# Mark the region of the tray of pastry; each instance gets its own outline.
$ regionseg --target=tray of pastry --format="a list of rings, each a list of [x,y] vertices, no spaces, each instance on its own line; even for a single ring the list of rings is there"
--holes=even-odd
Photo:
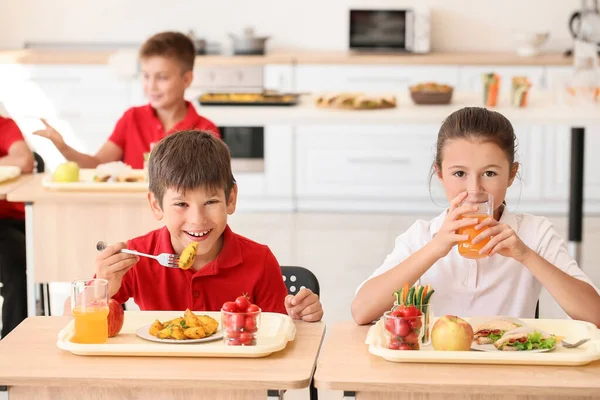
[[[243,93],[239,92],[235,93],[208,92],[201,95],[198,100],[201,105],[208,106],[292,106],[298,104],[300,94],[273,92]]]

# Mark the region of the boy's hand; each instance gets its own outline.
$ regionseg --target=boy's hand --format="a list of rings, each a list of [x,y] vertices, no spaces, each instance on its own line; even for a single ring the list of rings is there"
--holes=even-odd
[[[289,316],[294,319],[301,319],[307,322],[315,322],[320,321],[323,315],[323,310],[318,296],[309,289],[303,288],[295,295],[288,295],[285,299],[285,304],[286,310]]]
[[[120,288],[122,281],[122,279],[126,272],[134,266],[139,260],[138,256],[120,252],[121,249],[127,248],[127,244],[122,242],[118,243],[115,243],[109,246],[99,254],[96,260],[96,278],[106,279],[108,282],[108,297],[110,298],[116,294]]]
[[[513,229],[508,224],[501,224],[496,220],[492,218],[488,218],[475,226],[475,230],[480,230],[485,227],[489,227],[472,240],[473,245],[487,238],[491,238],[489,242],[480,250],[479,254],[485,254],[489,251],[489,257],[497,253],[505,257],[509,257],[521,262],[531,250],[528,246],[524,244]]]
[[[40,136],[51,140],[55,147],[59,150],[63,149],[66,145],[64,140],[60,133],[54,128],[44,119],[40,119],[45,126],[45,128],[40,130],[34,131],[32,135]]]

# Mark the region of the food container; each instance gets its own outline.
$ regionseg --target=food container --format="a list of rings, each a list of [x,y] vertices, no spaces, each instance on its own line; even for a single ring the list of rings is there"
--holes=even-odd
[[[415,315],[404,315],[401,310],[386,311],[383,316],[384,322],[387,348],[391,350],[419,350],[424,331],[423,327],[424,323],[424,315],[420,312]]]
[[[425,83],[421,83],[410,87],[410,94],[411,98],[415,104],[424,105],[440,105],[449,104],[451,101],[453,93],[453,87],[443,84],[439,84],[432,82],[427,82]]]
[[[232,40],[233,50],[234,54],[239,55],[264,55],[265,53],[267,40],[270,38],[269,36],[263,37],[254,36],[254,29],[249,27],[244,29],[242,36],[238,36],[231,33],[229,35]]]
[[[230,312],[221,310],[221,325],[224,330],[224,344],[231,346],[255,346],[257,343],[257,334],[260,327],[261,317],[261,310],[253,312]]]
[[[517,76],[512,78],[511,95],[511,104],[515,107],[523,108],[527,106],[527,102],[529,90],[532,85],[528,78],[523,76]]]
[[[483,75],[483,100],[484,106],[489,107],[496,107],[498,99],[500,86],[500,76],[494,73],[487,73]]]

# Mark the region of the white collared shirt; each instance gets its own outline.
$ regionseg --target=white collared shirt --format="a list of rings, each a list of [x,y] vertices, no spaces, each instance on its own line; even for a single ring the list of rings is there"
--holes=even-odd
[[[447,315],[472,316],[506,315],[523,318],[533,318],[542,287],[541,283],[533,276],[527,268],[515,260],[498,254],[477,260],[464,258],[458,252],[457,245],[447,255],[439,260],[423,274],[417,283],[421,285],[430,285],[435,291],[432,300],[434,316]],[[566,273],[591,285],[600,293],[600,291],[583,272],[568,252],[565,241],[558,233],[547,218],[528,214],[514,214],[505,209],[499,222],[509,225],[524,243],[548,261]],[[444,212],[430,221],[418,220],[405,232],[396,238],[394,250],[386,257],[383,263],[367,280],[387,272],[427,244],[440,229],[448,211]],[[398,282],[398,288],[402,287],[403,282]],[[365,281],[358,287],[357,292],[361,288]]]

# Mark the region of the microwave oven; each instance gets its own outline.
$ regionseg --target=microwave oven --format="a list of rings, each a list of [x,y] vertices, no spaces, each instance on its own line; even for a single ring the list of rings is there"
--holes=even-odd
[[[430,53],[430,11],[426,9],[349,9],[349,49],[355,51],[375,51],[419,53]]]

